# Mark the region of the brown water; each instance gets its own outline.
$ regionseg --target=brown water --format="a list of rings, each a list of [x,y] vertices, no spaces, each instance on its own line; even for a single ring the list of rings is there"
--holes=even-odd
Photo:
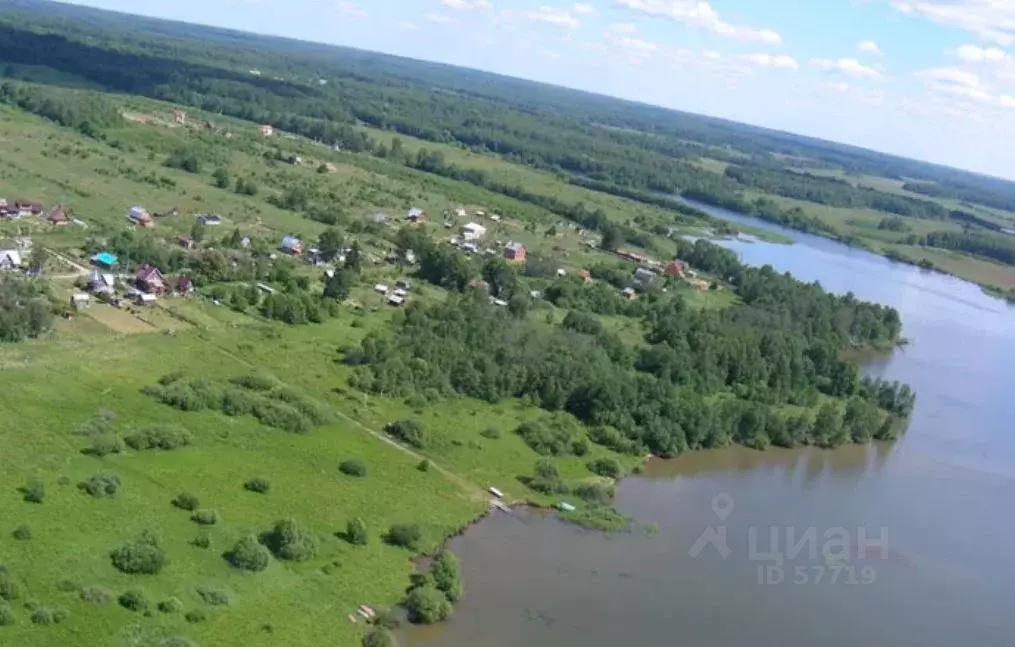
[[[908,381],[919,394],[909,431],[900,442],[842,449],[756,452],[740,448],[691,454],[671,461],[652,461],[642,476],[626,479],[619,488],[617,507],[642,526],[657,524],[658,531],[609,536],[572,527],[543,514],[496,512],[452,543],[462,559],[466,594],[452,621],[442,626],[407,631],[402,640],[423,647],[591,647],[623,644],[768,647],[884,645],[889,646],[1015,645],[1015,473],[1015,310],[959,280],[905,266],[819,238],[778,229],[799,241],[793,246],[730,242],[748,264],[768,264],[806,280],[819,280],[827,289],[893,305],[900,310],[910,345],[865,366],[868,373]],[[791,548],[809,529],[817,540],[797,551]],[[717,542],[695,546],[711,527]],[[740,216],[709,208],[714,214],[740,221]],[[777,563],[774,553],[793,557]]]

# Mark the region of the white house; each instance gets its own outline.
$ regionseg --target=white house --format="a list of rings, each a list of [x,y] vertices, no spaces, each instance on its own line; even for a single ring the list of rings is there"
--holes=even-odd
[[[76,293],[71,296],[71,305],[76,309],[80,309],[88,307],[90,300],[90,295],[83,293]]]
[[[89,284],[90,288],[93,293],[113,293],[115,286],[115,278],[113,274],[103,273],[93,270],[89,276]]]
[[[380,294],[387,294],[389,289],[387,285],[382,283],[374,285],[374,291]]]
[[[16,250],[0,250],[0,270],[12,270],[19,269],[22,265],[21,253]]]
[[[634,274],[634,280],[642,284],[647,283],[652,280],[656,276],[653,272],[645,268],[638,267]]]
[[[483,238],[486,234],[486,228],[474,222],[470,222],[462,227],[461,234],[464,240],[477,240]]]

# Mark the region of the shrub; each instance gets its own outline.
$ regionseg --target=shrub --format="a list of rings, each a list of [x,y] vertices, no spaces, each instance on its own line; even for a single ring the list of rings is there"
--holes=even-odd
[[[590,471],[600,476],[615,479],[620,477],[621,469],[617,461],[611,458],[601,458],[588,462],[587,466]]]
[[[60,624],[65,621],[70,617],[69,611],[63,608],[58,608],[53,610],[52,611],[52,617],[54,624]]]
[[[147,596],[142,590],[136,589],[131,589],[126,591],[118,597],[118,601],[121,606],[129,610],[136,612],[143,612],[147,610],[149,606],[149,602]]]
[[[257,397],[245,391],[237,389],[228,389],[223,395],[221,404],[223,413],[233,417],[253,414],[254,408],[258,401]]]
[[[121,480],[116,474],[101,473],[91,476],[86,480],[78,484],[78,488],[96,498],[111,498],[116,495],[121,485]]]
[[[195,609],[186,613],[185,616],[186,621],[193,624],[201,623],[205,621],[207,616],[203,610],[199,609]]]
[[[114,566],[122,572],[130,574],[158,574],[166,563],[166,557],[156,538],[149,533],[144,533],[137,540],[127,543],[111,552],[110,556]]]
[[[179,426],[167,425],[158,425],[145,428],[125,438],[126,444],[136,451],[153,450],[169,451],[191,445],[192,437],[188,430]]]
[[[189,493],[185,492],[180,494],[175,498],[173,499],[172,504],[176,507],[182,510],[193,511],[198,509],[200,505],[198,497]]]
[[[602,505],[608,505],[613,499],[615,495],[614,488],[599,483],[581,484],[574,489],[573,493],[580,498],[587,502]]]
[[[196,537],[189,542],[191,546],[198,548],[207,549],[211,547],[211,538],[207,535],[203,534]]]
[[[462,587],[460,579],[460,564],[454,553],[443,549],[435,558],[431,567],[430,575],[436,588],[444,593],[450,602],[455,602],[461,598],[462,592]]]
[[[270,553],[268,549],[259,543],[256,537],[250,535],[240,539],[231,550],[224,554],[224,558],[233,566],[240,569],[255,572],[260,572],[266,569],[270,560]]]
[[[232,379],[233,383],[243,388],[255,391],[270,391],[280,385],[279,381],[271,377],[255,374],[245,375]]]
[[[13,538],[20,541],[26,541],[32,539],[32,533],[30,529],[27,525],[22,524],[15,529],[12,534]]]
[[[15,618],[12,610],[9,604],[4,603],[0,603],[0,627],[14,624]]]
[[[202,510],[198,510],[191,515],[191,520],[200,525],[213,525],[217,524],[219,520],[219,516],[216,510],[210,509],[206,509]]]
[[[316,555],[317,543],[313,535],[299,526],[295,520],[290,519],[278,521],[270,532],[264,534],[261,539],[262,543],[267,546],[277,558],[291,561],[304,561],[312,558]]]
[[[16,580],[7,572],[0,571],[0,599],[8,602],[16,600],[21,597],[21,584]]]
[[[410,621],[415,623],[430,624],[443,621],[450,617],[453,609],[446,595],[431,584],[427,584],[412,589],[403,603],[408,611]]]
[[[346,531],[344,537],[350,544],[357,545],[365,545],[368,541],[368,532],[366,524],[361,518],[354,518],[348,521]]]
[[[244,488],[249,491],[259,493],[267,493],[270,489],[270,484],[268,480],[261,478],[255,478],[248,481],[244,484]]]
[[[196,647],[195,643],[186,638],[179,636],[174,636],[161,639],[154,647]]]
[[[224,592],[203,587],[197,587],[197,593],[206,604],[214,606],[228,606],[230,603],[229,595]]]
[[[528,446],[538,453],[545,456],[562,456],[578,452],[587,453],[588,449],[588,444],[576,420],[569,415],[559,413],[543,416],[538,419],[523,423],[515,430]]]
[[[92,604],[108,604],[112,599],[111,593],[102,588],[93,586],[82,589],[80,593],[80,599],[85,602]]]
[[[45,489],[43,484],[40,481],[32,480],[22,488],[23,499],[27,502],[40,504],[43,502],[45,495]]]
[[[423,472],[428,472],[431,466],[431,461],[424,459],[417,466],[417,470]]]
[[[480,435],[485,438],[493,440],[499,439],[501,437],[501,433],[498,429],[491,427],[483,429],[480,433]]]
[[[69,593],[77,592],[80,590],[80,586],[71,580],[64,579],[58,582],[56,586],[57,589],[62,592]]]
[[[389,434],[418,449],[423,449],[426,445],[425,433],[419,422],[414,420],[405,420],[394,422],[389,424],[386,429]]]
[[[531,477],[526,477],[522,479],[529,488],[539,493],[547,495],[568,493],[569,489],[563,482],[555,465],[549,459],[540,459],[535,466],[535,475]]]
[[[104,435],[93,438],[92,446],[83,451],[83,453],[100,457],[122,453],[125,449],[124,442],[116,436],[110,435]]]
[[[311,421],[299,411],[293,407],[281,402],[264,400],[256,403],[252,414],[264,425],[292,433],[303,434],[309,433],[312,429]]]
[[[339,470],[344,474],[356,477],[366,477],[367,469],[365,463],[359,459],[351,459],[342,462],[339,467]]]
[[[170,614],[180,613],[183,609],[183,603],[177,598],[172,597],[159,602],[157,606],[158,610],[163,613]]]
[[[422,532],[418,524],[396,524],[391,526],[384,538],[385,542],[393,546],[402,547],[414,550],[422,537]]]
[[[39,608],[34,611],[31,616],[31,621],[33,624],[44,625],[49,625],[54,623],[53,613],[48,608]]]
[[[362,647],[396,647],[396,643],[391,633],[384,627],[375,626],[368,629],[363,638],[361,643]]]

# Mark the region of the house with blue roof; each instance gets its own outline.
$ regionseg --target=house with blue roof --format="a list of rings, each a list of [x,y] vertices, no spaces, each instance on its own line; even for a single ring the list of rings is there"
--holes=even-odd
[[[109,252],[104,251],[94,255],[91,260],[95,264],[101,267],[109,268],[117,264],[118,258]]]

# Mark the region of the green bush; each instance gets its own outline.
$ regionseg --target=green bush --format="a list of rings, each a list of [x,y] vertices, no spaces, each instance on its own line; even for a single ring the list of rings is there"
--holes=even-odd
[[[125,449],[124,443],[119,437],[112,435],[102,435],[94,438],[91,447],[85,449],[83,453],[100,457],[123,453]]]
[[[395,640],[391,633],[384,627],[375,626],[367,629],[361,643],[362,647],[397,647]]]
[[[22,492],[24,501],[32,503],[41,504],[45,497],[45,487],[40,481],[34,480],[31,481],[22,488]]]
[[[245,389],[256,391],[262,391],[266,392],[274,389],[281,383],[274,378],[267,376],[255,374],[245,375],[232,379],[233,383]]]
[[[22,524],[15,529],[12,534],[13,538],[20,541],[26,541],[32,539],[32,533],[30,529],[27,525]]]
[[[103,588],[95,586],[84,588],[80,591],[80,599],[85,602],[92,604],[108,604],[112,599],[111,594]]]
[[[571,454],[580,455],[587,453],[589,446],[579,423],[571,416],[561,413],[554,413],[523,423],[516,429],[516,433],[523,439],[528,446],[538,453],[545,456],[563,456]]]
[[[210,509],[205,509],[194,512],[191,516],[191,520],[200,525],[213,525],[217,524],[219,520],[219,516],[216,510]]]
[[[183,603],[177,598],[171,597],[158,603],[157,607],[160,612],[168,614],[175,614],[183,611]]]
[[[407,596],[403,603],[408,611],[410,622],[425,624],[431,624],[443,621],[450,617],[453,607],[444,593],[431,584],[427,584],[412,589]]]
[[[0,571],[0,599],[4,600],[8,602],[16,600],[21,597],[21,584],[11,575],[4,571]]]
[[[590,471],[600,476],[616,479],[620,477],[621,473],[621,468],[617,461],[611,458],[600,458],[587,463],[587,466]]]
[[[132,611],[142,613],[148,610],[149,604],[147,596],[142,590],[136,589],[130,589],[119,596],[118,601],[121,606]]]
[[[549,459],[541,459],[536,462],[535,469],[535,475],[531,477],[526,477],[524,481],[528,487],[537,492],[545,495],[562,494],[566,493],[570,490],[562,480],[556,467]]]
[[[68,610],[63,608],[58,608],[51,611],[54,624],[60,624],[65,621],[71,616]]]
[[[225,559],[233,566],[240,569],[255,572],[260,572],[266,569],[270,560],[270,551],[258,542],[257,538],[251,534],[237,541],[233,548],[224,555]]]
[[[351,459],[342,462],[339,467],[340,472],[347,475],[357,477],[365,477],[367,473],[367,469],[365,463],[359,459]]]
[[[448,550],[442,550],[434,559],[430,571],[430,575],[436,588],[444,593],[450,602],[457,602],[462,596],[462,585],[460,579],[460,565],[456,556]]]
[[[256,403],[252,414],[264,425],[292,433],[301,434],[308,434],[313,428],[310,420],[294,407],[281,402],[264,400]]]
[[[431,461],[424,459],[417,466],[417,470],[421,472],[428,472],[431,466]]]
[[[186,638],[179,636],[174,636],[161,639],[154,647],[196,647],[195,643]]]
[[[205,534],[203,534],[196,537],[189,542],[191,546],[203,549],[207,549],[211,547],[211,540],[209,536]]]
[[[111,552],[110,555],[113,565],[122,572],[130,574],[149,574],[153,575],[159,573],[166,563],[166,556],[157,539],[146,531],[137,540],[127,543]]]
[[[598,483],[581,484],[573,490],[573,494],[587,502],[600,505],[609,505],[612,501],[615,495],[615,491],[612,487]]]
[[[317,543],[315,537],[309,532],[299,526],[295,520],[290,519],[278,521],[270,532],[265,533],[260,540],[274,555],[280,559],[291,561],[305,561],[314,557],[317,549]]]
[[[229,595],[224,592],[204,587],[197,587],[197,593],[206,604],[214,606],[228,606],[230,603]]]
[[[206,619],[206,614],[203,610],[199,609],[195,609],[190,611],[185,614],[185,618],[187,622],[194,624],[203,623]]]
[[[344,537],[350,544],[357,545],[364,545],[368,543],[368,530],[365,521],[360,518],[353,518],[348,521]]]
[[[200,505],[198,497],[189,493],[185,492],[178,495],[173,499],[172,504],[176,507],[182,510],[191,511],[197,510]]]
[[[270,489],[270,484],[268,480],[261,478],[255,478],[248,481],[244,484],[244,488],[249,491],[259,493],[267,493]]]
[[[192,441],[191,433],[186,428],[170,425],[157,425],[148,427],[126,437],[125,441],[128,446],[137,451],[150,450],[159,450],[168,451],[188,446]]]
[[[106,473],[101,473],[92,476],[78,484],[78,488],[96,498],[111,498],[116,495],[121,485],[121,481],[118,475]]]
[[[501,437],[501,433],[498,429],[491,427],[483,429],[480,433],[480,435],[485,438],[493,440],[499,439]]]
[[[14,624],[15,618],[13,611],[8,603],[0,603],[0,627]]]
[[[427,444],[425,432],[419,422],[411,419],[389,423],[386,429],[388,433],[409,445],[419,449],[425,448]]]
[[[384,538],[385,542],[393,546],[402,547],[414,550],[418,548],[418,543],[422,537],[422,532],[418,524],[396,524],[391,526]]]
[[[38,608],[31,614],[31,621],[33,624],[44,625],[49,625],[54,623],[54,617],[52,612],[46,608]]]

